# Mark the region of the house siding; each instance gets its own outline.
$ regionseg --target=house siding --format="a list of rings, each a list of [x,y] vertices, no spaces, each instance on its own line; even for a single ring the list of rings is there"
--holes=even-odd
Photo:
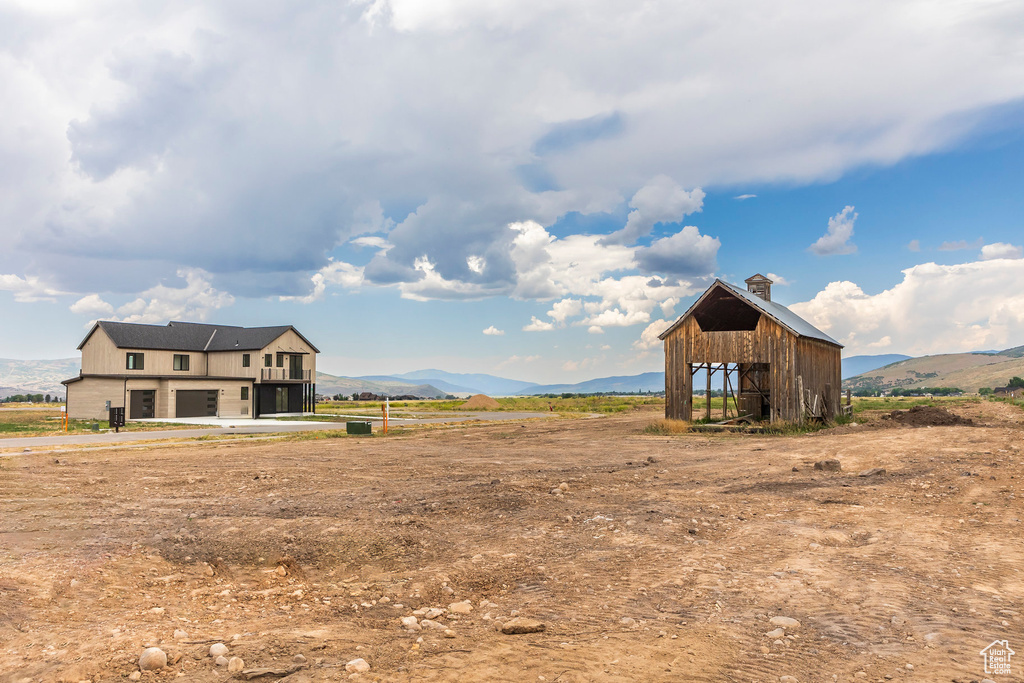
[[[290,369],[290,355],[302,355],[303,378],[268,377],[266,384],[286,383],[290,388],[289,392],[301,397],[300,409],[312,409],[312,383],[315,379],[317,351],[293,330],[287,329],[263,349],[212,351],[119,348],[101,326],[97,325],[80,347],[82,354],[82,369],[79,378],[67,382],[68,408],[69,416],[76,419],[107,420],[106,402],[113,407],[126,407],[126,414],[131,410],[131,391],[153,390],[153,418],[175,418],[177,391],[217,391],[217,413],[225,417],[254,417],[256,388],[262,381],[263,355],[274,354],[276,370],[276,354],[285,353],[284,369]],[[142,370],[127,370],[126,363],[128,353],[144,353],[144,364]],[[173,370],[175,355],[188,355],[190,368],[186,371]],[[242,367],[242,355],[250,354],[250,367]],[[243,387],[248,387],[248,398],[243,400],[240,395]]]

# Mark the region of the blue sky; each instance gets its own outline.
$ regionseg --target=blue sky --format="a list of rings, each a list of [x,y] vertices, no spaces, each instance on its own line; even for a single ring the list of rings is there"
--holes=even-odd
[[[658,335],[717,277],[737,283],[757,271],[775,277],[774,297],[847,345],[847,354],[952,352],[1024,345],[1024,229],[1024,30],[1024,7],[1000,2],[701,3],[562,0],[558,2],[359,0],[336,2],[150,5],[0,0],[0,82],[7,107],[0,132],[0,358],[69,358],[92,320],[113,319],[162,324],[173,318],[245,325],[293,323],[322,349],[320,369],[352,376],[434,367],[556,383],[661,369]]]

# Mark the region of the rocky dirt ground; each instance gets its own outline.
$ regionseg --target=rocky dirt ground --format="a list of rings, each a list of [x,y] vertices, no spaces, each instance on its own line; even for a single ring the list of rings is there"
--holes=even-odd
[[[148,681],[332,681],[356,677],[366,681],[967,681],[984,679],[981,649],[998,638],[1024,653],[1024,541],[1021,537],[1024,413],[1005,404],[979,403],[958,410],[976,426],[912,427],[882,420],[805,435],[648,435],[642,430],[659,415],[647,409],[619,416],[421,429],[402,435],[242,444],[194,444],[0,459],[0,682],[107,681],[139,678],[139,654],[153,645],[168,654],[168,667],[140,675]],[[541,622],[540,633],[505,634],[514,618]],[[815,470],[815,461],[838,459],[841,472]],[[220,667],[209,652],[216,642],[228,646]],[[370,670],[352,674],[345,665],[362,658]],[[857,476],[870,468],[885,468],[885,474]]]

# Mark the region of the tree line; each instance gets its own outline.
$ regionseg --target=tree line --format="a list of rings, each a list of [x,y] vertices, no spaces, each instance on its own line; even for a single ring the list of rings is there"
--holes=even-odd
[[[51,403],[52,402],[59,403],[63,402],[61,396],[52,396],[49,394],[18,394],[0,398],[0,403],[11,402]]]

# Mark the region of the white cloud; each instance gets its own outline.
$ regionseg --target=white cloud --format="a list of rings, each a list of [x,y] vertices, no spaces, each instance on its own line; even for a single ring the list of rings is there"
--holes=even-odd
[[[604,334],[604,331],[602,327],[595,325],[588,327],[588,333],[593,334]]]
[[[650,318],[649,312],[638,310],[623,312],[616,308],[609,310],[603,310],[595,315],[583,319],[579,324],[586,325],[604,327],[624,327],[647,322]]]
[[[656,222],[673,223],[681,221],[685,216],[702,210],[705,193],[699,187],[691,191],[686,191],[668,176],[658,175],[635,193],[629,204],[633,208],[628,217],[624,228],[609,235],[602,239],[602,244],[634,244],[636,240],[650,233]]]
[[[350,244],[360,247],[369,247],[384,250],[390,249],[393,245],[384,238],[377,236],[362,236],[350,240]]]
[[[293,301],[307,304],[321,299],[326,290],[328,285],[337,285],[349,290],[358,289],[364,282],[363,268],[355,266],[345,262],[332,261],[311,277],[312,289],[309,294],[302,296],[280,296],[279,301]]]
[[[90,294],[81,298],[69,307],[70,312],[77,314],[93,316],[97,318],[114,315],[114,307],[96,294]]]
[[[536,316],[531,316],[531,322],[523,327],[523,331],[550,331],[554,329],[554,324],[537,318]]]
[[[467,266],[473,273],[482,274],[486,264],[486,260],[480,256],[472,255],[467,258]]]
[[[782,286],[788,286],[792,284],[792,281],[778,274],[771,272],[766,273],[766,275],[769,279],[773,281],[773,285]]]
[[[569,317],[577,316],[582,312],[583,308],[581,300],[568,298],[554,303],[551,310],[546,314],[559,324],[564,324]]]
[[[633,343],[633,348],[637,350],[646,351],[661,347],[663,342],[657,337],[664,332],[671,326],[672,322],[662,319],[651,322],[643,331],[638,340]]]
[[[857,252],[857,247],[849,241],[853,234],[854,224],[858,214],[854,212],[854,206],[846,206],[842,211],[829,219],[826,234],[821,237],[809,247],[810,252],[820,255],[834,255],[851,254]]]
[[[45,302],[55,302],[55,297],[68,293],[45,284],[39,277],[35,276],[20,277],[14,274],[0,274],[0,291],[10,291],[14,293],[14,301],[22,303]]]
[[[980,255],[982,260],[1001,259],[1019,259],[1024,257],[1024,248],[1015,245],[999,242],[982,246]]]
[[[472,288],[447,287],[451,297],[510,290],[533,299],[571,296],[538,272],[536,285],[514,275],[504,226],[528,219],[549,226],[562,214],[613,210],[630,196],[636,214],[622,239],[648,232],[654,220],[675,220],[698,204],[695,189],[685,200],[681,187],[799,183],[833,179],[848,169],[928,154],[963,138],[991,111],[1024,98],[1024,64],[1015,55],[1022,10],[1018,3],[916,3],[895,12],[879,0],[850,4],[736,2],[725,14],[713,4],[686,6],[668,0],[634,3],[559,0],[555,2],[364,0],[348,5],[319,1],[286,5],[270,14],[237,12],[209,0],[175,3],[156,13],[146,4],[115,0],[40,11],[38,2],[5,5],[4,24],[17,27],[17,40],[3,47],[4,124],[0,134],[0,223],[7,231],[0,269],[24,280],[24,263],[49,270],[32,273],[80,294],[123,287],[123,268],[73,272],[67,264],[101,257],[120,264],[147,260],[157,279],[184,267],[205,268],[239,296],[294,295],[294,283],[321,270],[336,247],[360,235],[387,234],[392,277],[425,278],[415,262],[426,257],[440,278],[410,292],[414,297],[445,296],[444,283],[471,282]],[[245,272],[292,274],[271,291]],[[473,272],[467,258],[484,258],[483,272]]]
[[[502,336],[506,333],[504,331],[499,329],[492,325],[482,331],[484,335],[493,336]]]
[[[907,245],[907,249],[912,252],[918,252],[921,250],[920,241],[917,239],[915,239],[910,241]]]
[[[939,251],[953,251],[975,249],[980,249],[983,245],[983,238],[979,238],[971,242],[965,240],[949,241],[944,241],[938,248]]]
[[[138,323],[159,323],[171,320],[206,321],[211,313],[234,303],[234,297],[225,292],[219,291],[212,287],[208,280],[209,274],[197,269],[180,269],[177,276],[185,280],[184,287],[171,287],[161,284],[144,291],[138,298],[118,308],[111,320]]]
[[[676,275],[683,277],[698,277],[710,275],[715,270],[717,253],[721,245],[719,239],[701,234],[696,226],[686,226],[677,233],[654,241],[649,247],[638,249],[636,253],[637,262],[643,272]]]
[[[832,282],[811,300],[789,306],[792,310],[846,346],[843,354],[852,355],[883,347],[913,355],[969,351],[1018,345],[1024,336],[1024,291],[1006,284],[1024,281],[1024,259],[996,259],[955,265],[922,264],[903,271],[903,280],[891,288],[874,295],[867,294],[857,284],[847,281]]]
[[[758,196],[755,194],[744,194],[734,197],[734,199],[742,201],[748,199],[755,198]]]

